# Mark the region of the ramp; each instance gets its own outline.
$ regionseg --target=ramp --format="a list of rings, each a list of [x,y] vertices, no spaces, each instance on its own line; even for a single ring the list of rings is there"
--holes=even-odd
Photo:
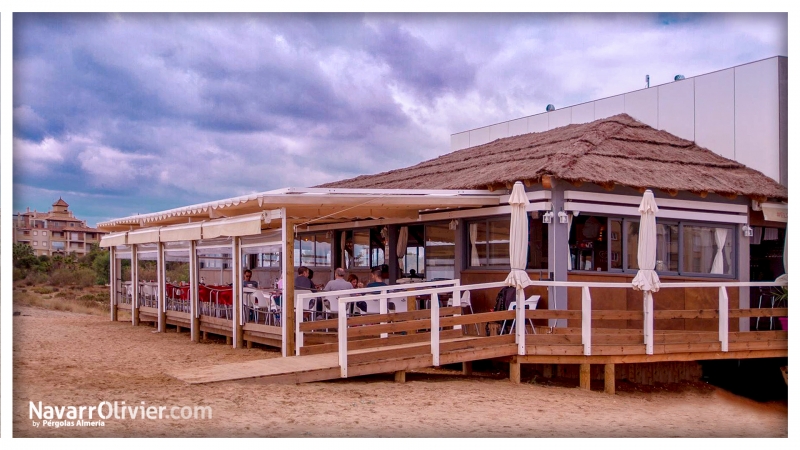
[[[189,384],[199,384],[229,381],[245,380],[266,383],[299,383],[337,379],[341,377],[337,352],[267,359],[237,363],[224,364],[176,371],[168,374]],[[421,343],[387,346],[380,348],[353,350],[348,352],[348,373],[353,376],[392,372],[433,366],[429,343]],[[516,345],[504,342],[500,345],[484,346],[476,347],[476,343],[482,341],[467,337],[441,340],[441,345],[449,350],[441,353],[440,360],[441,364],[447,364],[494,357],[510,356],[517,353]],[[513,335],[503,340],[513,340]]]

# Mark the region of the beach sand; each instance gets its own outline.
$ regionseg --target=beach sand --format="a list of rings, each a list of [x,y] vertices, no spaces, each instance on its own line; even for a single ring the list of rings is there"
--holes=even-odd
[[[408,374],[406,384],[394,383],[391,375],[295,385],[265,385],[248,382],[228,382],[204,385],[188,385],[165,374],[174,370],[280,356],[275,352],[255,348],[235,350],[218,342],[191,343],[187,331],[179,334],[172,327],[166,334],[154,333],[155,328],[110,321],[106,317],[18,306],[14,309],[22,314],[14,317],[14,437],[403,437],[786,437],[788,433],[788,406],[786,402],[759,403],[709,386],[688,385],[682,389],[620,390],[613,396],[563,385],[524,382],[519,385],[489,374],[466,377],[455,371],[431,370]],[[212,419],[106,419],[103,427],[35,426],[29,416],[30,402],[39,403],[54,406],[95,406],[104,401],[147,406],[211,406]]]

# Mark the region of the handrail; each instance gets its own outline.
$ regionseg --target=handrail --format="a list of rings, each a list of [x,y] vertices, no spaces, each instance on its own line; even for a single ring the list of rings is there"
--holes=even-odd
[[[728,352],[728,301],[727,288],[732,287],[779,286],[787,286],[788,282],[736,282],[722,281],[714,282],[661,283],[660,288],[718,288],[719,326],[719,339],[721,352]],[[533,281],[525,287],[538,286],[549,287],[553,286],[581,288],[581,340],[584,355],[590,356],[592,336],[591,329],[592,302],[590,287],[633,289],[632,285],[627,283]],[[452,292],[454,300],[462,291],[497,288],[506,286],[505,282],[495,282],[469,285],[455,284],[451,287],[435,287],[412,291],[417,295],[431,295],[431,353],[434,366],[438,366],[440,361],[439,354],[440,346],[438,294]],[[653,297],[652,292],[643,291],[643,307],[644,317],[643,329],[645,354],[653,355],[653,338],[654,330]],[[341,377],[347,378],[347,314],[338,314],[338,355]],[[517,314],[516,339],[518,346],[517,353],[521,356],[526,355],[525,340],[526,329],[525,324],[524,290],[520,288],[517,292]],[[355,296],[339,296],[338,301],[340,311],[346,311],[347,304],[352,302],[378,299],[384,301],[390,298],[407,296],[408,291]],[[298,341],[297,354],[302,346],[302,334],[299,330],[299,321],[297,330],[300,337]],[[297,295],[306,298],[319,296],[319,293]],[[349,291],[332,291],[344,293]]]

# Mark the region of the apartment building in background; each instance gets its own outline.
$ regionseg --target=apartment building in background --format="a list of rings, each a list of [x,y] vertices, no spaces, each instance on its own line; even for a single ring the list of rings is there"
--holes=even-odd
[[[30,246],[36,255],[68,254],[73,253],[80,255],[88,253],[92,244],[99,243],[101,236],[107,233],[87,226],[85,220],[81,220],[75,217],[68,204],[60,197],[48,212],[30,211],[29,207],[25,212],[14,214],[14,243],[22,243]]]

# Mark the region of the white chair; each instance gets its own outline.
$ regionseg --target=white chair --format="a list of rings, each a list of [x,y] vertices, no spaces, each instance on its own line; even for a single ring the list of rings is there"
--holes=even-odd
[[[524,301],[524,308],[528,310],[535,310],[538,304],[540,297],[539,295],[533,295]],[[516,310],[516,300],[509,303],[508,311]],[[513,332],[515,325],[516,319],[513,319],[509,330],[509,334]],[[532,319],[527,319],[531,326],[534,334],[536,334],[535,326],[534,325]],[[500,334],[503,334],[504,329],[506,320],[504,320],[500,328]]]
[[[474,314],[474,312],[471,303],[471,295],[469,290],[463,292],[460,300],[460,304],[461,308],[468,308],[470,314]],[[477,322],[474,325],[476,329],[476,335],[480,335],[479,328]],[[453,301],[451,298],[447,303],[448,308],[453,306]]]

